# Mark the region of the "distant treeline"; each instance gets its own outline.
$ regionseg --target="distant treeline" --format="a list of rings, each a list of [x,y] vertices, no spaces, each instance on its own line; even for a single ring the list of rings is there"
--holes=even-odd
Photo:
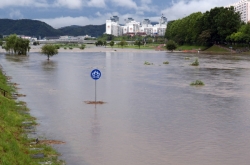
[[[4,19],[0,19],[0,36],[3,35],[7,35],[14,34],[31,36],[44,38],[46,36],[61,36],[65,35],[76,36],[81,36],[88,35],[93,37],[97,37],[102,35],[105,31],[105,24],[101,25],[97,25],[77,26],[72,26],[64,27],[59,29],[55,29],[49,25],[43,22],[36,20],[23,19],[19,20]]]
[[[168,40],[172,40],[179,44],[179,45],[188,44],[210,45],[215,44],[224,44],[229,42],[232,43],[250,43],[250,24],[245,24],[241,19],[240,13],[235,11],[233,7],[216,7],[204,13],[198,12],[190,15],[182,19],[176,20],[168,23],[166,31],[165,36]]]
[[[106,41],[142,41],[144,43],[156,43],[158,44],[165,43],[166,38],[165,40],[164,36],[149,36],[151,35],[143,36],[137,35],[133,36],[127,35],[120,36],[116,36],[108,34],[104,34],[96,39],[98,39],[98,40],[103,42]]]

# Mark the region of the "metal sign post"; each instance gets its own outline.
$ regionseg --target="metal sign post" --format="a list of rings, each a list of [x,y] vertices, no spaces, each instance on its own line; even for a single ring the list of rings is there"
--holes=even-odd
[[[91,72],[90,76],[93,77],[91,78],[95,80],[95,104],[96,102],[96,80],[97,80],[101,77],[101,73],[100,70],[96,69],[95,69]]]

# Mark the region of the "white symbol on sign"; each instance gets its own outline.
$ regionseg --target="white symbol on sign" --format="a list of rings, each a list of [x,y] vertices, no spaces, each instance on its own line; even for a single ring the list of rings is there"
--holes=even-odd
[[[95,70],[92,74],[92,76],[95,80],[97,77],[97,80],[100,76],[101,75],[100,72],[96,71]]]

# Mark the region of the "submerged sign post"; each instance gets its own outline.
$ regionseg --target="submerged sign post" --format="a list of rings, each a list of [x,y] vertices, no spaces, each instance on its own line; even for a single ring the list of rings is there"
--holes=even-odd
[[[100,70],[96,69],[92,70],[92,71],[90,75],[92,78],[93,79],[95,80],[95,104],[96,102],[96,80],[97,80],[101,77],[101,73]]]

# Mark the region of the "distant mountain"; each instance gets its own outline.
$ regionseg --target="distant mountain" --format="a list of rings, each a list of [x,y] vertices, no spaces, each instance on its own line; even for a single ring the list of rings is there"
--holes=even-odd
[[[93,37],[97,37],[102,35],[105,31],[105,24],[101,25],[94,25],[80,26],[74,25],[57,29],[55,29],[49,25],[43,22],[35,20],[24,19],[18,20],[4,19],[0,19],[0,34],[5,35],[14,34],[32,36],[38,37],[41,36],[42,38],[46,36],[60,36],[64,35],[79,36],[88,35]]]
[[[88,35],[93,37],[97,37],[102,35],[105,31],[106,30],[105,28],[105,24],[101,25],[94,25],[80,26],[76,26],[76,25],[65,27],[58,29],[59,30],[63,33],[68,35],[75,36],[84,35]]]
[[[64,35],[62,32],[57,30],[53,28],[49,25],[43,22],[35,20],[31,20],[25,19],[19,20],[1,19],[0,20],[0,34],[6,35],[13,34],[23,35],[32,36],[37,36],[35,37],[42,36],[40,37],[49,36],[57,36]]]

